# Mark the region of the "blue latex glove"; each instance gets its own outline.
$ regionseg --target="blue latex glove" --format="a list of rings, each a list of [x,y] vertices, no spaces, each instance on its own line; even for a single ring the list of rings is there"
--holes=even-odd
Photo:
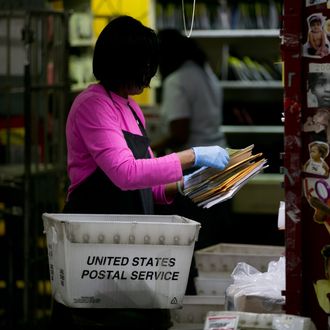
[[[203,147],[194,147],[192,148],[195,154],[195,161],[194,166],[196,166],[200,167],[205,166],[215,168],[221,170],[223,170],[227,165],[229,161],[229,155],[227,151],[225,149],[218,146],[207,146]]]

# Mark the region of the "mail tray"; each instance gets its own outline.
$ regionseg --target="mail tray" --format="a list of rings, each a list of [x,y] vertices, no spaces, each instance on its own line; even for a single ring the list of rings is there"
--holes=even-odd
[[[183,217],[172,215],[157,216],[149,215],[109,215],[44,213],[42,217],[47,240],[48,256],[52,294],[55,300],[69,307],[86,308],[168,308],[172,309],[181,307],[187,283],[195,242],[198,237],[200,227],[199,223]]]
[[[195,252],[195,258],[199,276],[211,276],[213,277],[217,274],[222,275],[231,274],[234,269],[239,262],[244,262],[255,268],[261,272],[267,271],[269,262],[273,261],[277,261],[280,257],[284,255],[285,248],[281,246],[262,245],[240,244],[221,243],[219,244],[210,246]]]

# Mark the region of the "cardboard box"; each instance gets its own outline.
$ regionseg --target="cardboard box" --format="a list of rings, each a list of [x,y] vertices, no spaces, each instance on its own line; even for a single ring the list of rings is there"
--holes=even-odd
[[[261,272],[267,271],[269,262],[278,260],[285,252],[285,248],[280,246],[255,245],[245,244],[230,244],[222,243],[199,250],[195,251],[195,258],[199,276],[207,277],[208,276],[214,277],[218,275],[222,275],[231,274],[234,269],[239,262],[244,262],[252,266]]]
[[[181,307],[187,283],[194,246],[199,234],[200,223],[178,216],[123,215],[63,214],[52,214],[44,213],[42,217],[47,241],[50,275],[53,297],[59,302],[69,307],[88,308],[175,308]]]
[[[242,294],[238,294],[234,296],[227,293],[225,307],[226,305],[226,310],[231,311],[235,311],[255,313],[283,313],[285,312],[283,308],[285,303],[285,297],[280,297],[276,298],[258,295],[248,294],[249,295]]]

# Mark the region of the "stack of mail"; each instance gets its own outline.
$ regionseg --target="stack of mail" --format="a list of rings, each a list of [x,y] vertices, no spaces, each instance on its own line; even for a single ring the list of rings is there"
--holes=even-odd
[[[185,177],[184,189],[183,193],[199,206],[207,208],[231,198],[244,185],[253,177],[259,173],[268,166],[267,162],[262,153],[252,154],[254,145],[251,145],[243,149],[227,149],[230,156],[230,162],[224,170],[219,170],[208,167],[203,167],[189,175]]]

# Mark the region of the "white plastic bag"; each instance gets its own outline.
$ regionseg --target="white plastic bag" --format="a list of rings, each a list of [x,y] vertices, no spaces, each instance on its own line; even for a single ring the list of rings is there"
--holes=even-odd
[[[235,282],[226,289],[226,310],[230,310],[257,313],[282,313],[282,306],[285,302],[285,297],[281,294],[285,289],[285,257],[280,257],[279,261],[273,261],[269,263],[267,272],[261,272],[247,263],[241,262],[237,264],[231,276]]]

